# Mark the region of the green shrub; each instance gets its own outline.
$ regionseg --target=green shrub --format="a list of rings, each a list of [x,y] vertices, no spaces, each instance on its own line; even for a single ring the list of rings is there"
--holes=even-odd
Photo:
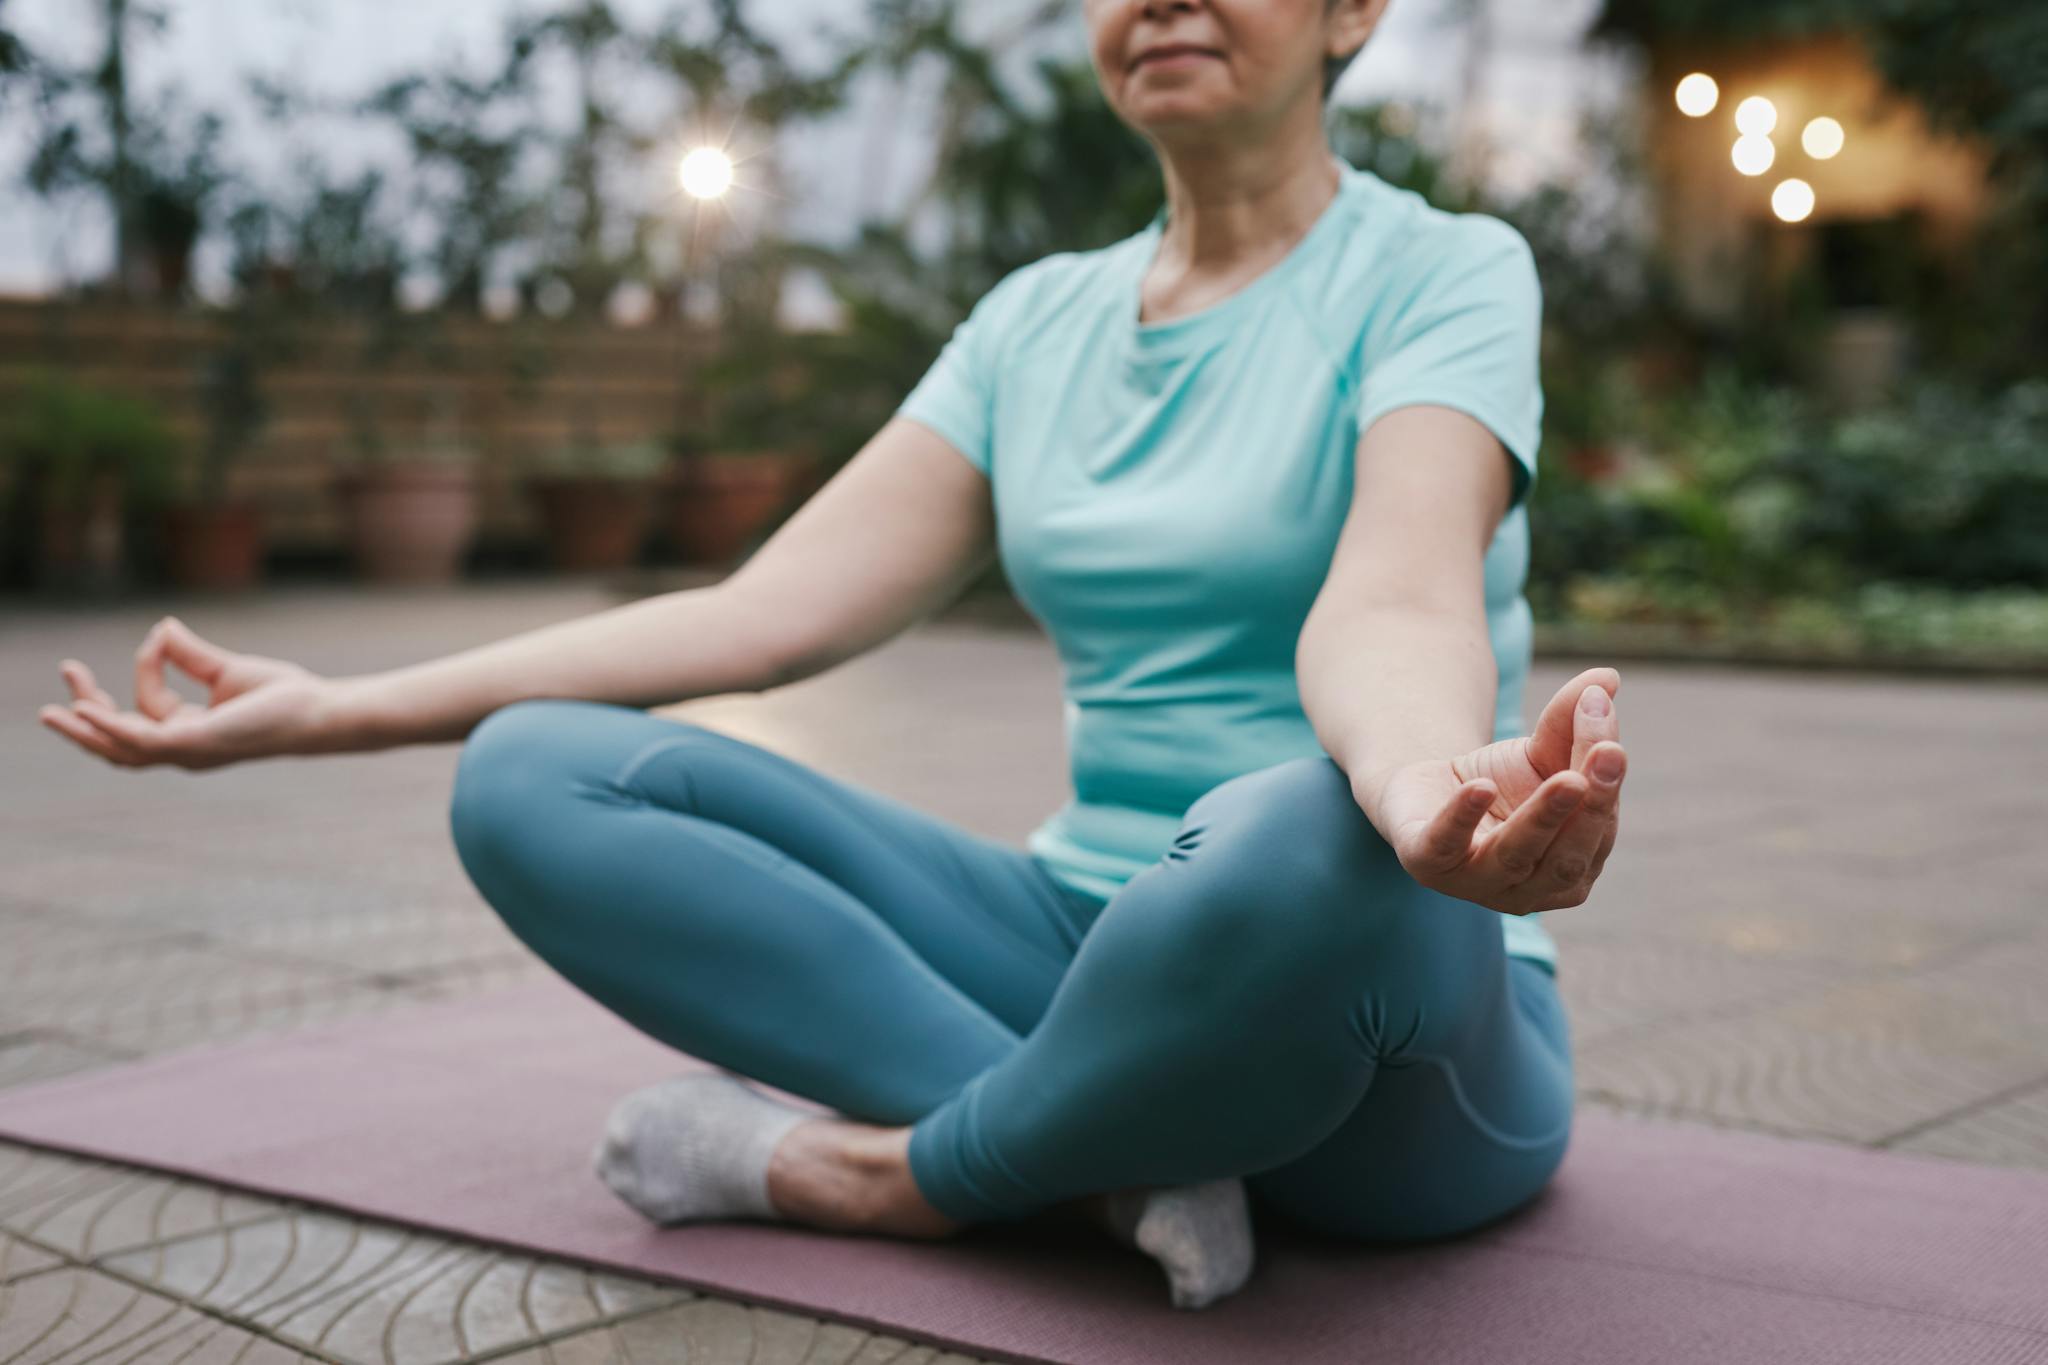
[[[62,378],[43,376],[31,382],[0,425],[0,456],[40,476],[45,496],[67,501],[81,496],[94,474],[117,471],[124,479],[129,498],[141,504],[160,500],[170,492],[183,444],[158,409],[130,395],[89,387]]]

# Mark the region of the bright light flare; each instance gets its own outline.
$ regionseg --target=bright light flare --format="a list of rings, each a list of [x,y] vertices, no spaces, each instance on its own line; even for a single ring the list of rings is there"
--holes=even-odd
[[[1695,72],[1684,77],[1676,86],[1675,97],[1677,105],[1681,112],[1690,117],[1702,117],[1710,112],[1717,106],[1719,99],[1719,88],[1717,82],[1705,73]]]
[[[1743,100],[1737,107],[1735,113],[1735,122],[1738,129],[1743,135],[1760,137],[1767,136],[1777,127],[1778,111],[1772,101],[1762,96],[1752,96]]]
[[[1775,159],[1775,148],[1769,138],[1759,135],[1744,135],[1734,143],[1731,156],[1734,167],[1745,176],[1760,176],[1769,170]]]
[[[1827,160],[1838,154],[1844,146],[1845,136],[1843,126],[1836,120],[1830,117],[1817,117],[1806,124],[1802,134],[1802,146],[1809,156],[1817,160]]]
[[[1781,182],[1774,190],[1771,201],[1773,210],[1777,217],[1786,223],[1796,223],[1804,220],[1813,212],[1816,200],[1815,193],[1811,186],[1804,180],[1793,178]]]
[[[688,152],[680,161],[678,175],[682,189],[694,198],[706,200],[721,198],[733,184],[734,163],[722,150],[710,147],[699,147]]]

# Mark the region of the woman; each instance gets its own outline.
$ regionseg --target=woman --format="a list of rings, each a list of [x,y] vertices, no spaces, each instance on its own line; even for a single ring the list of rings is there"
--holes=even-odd
[[[896,416],[743,566],[720,584],[653,598],[398,671],[336,679],[214,646],[167,617],[140,647],[137,714],[120,714],[81,663],[65,661],[73,705],[44,707],[44,722],[114,764],[204,767],[266,754],[355,750],[465,737],[449,818],[464,867],[492,907],[565,977],[645,1031],[723,1068],[653,1086],[619,1105],[596,1158],[607,1184],[652,1219],[776,1217],[837,1230],[929,1238],[1054,1208],[1087,1214],[1161,1260],[1175,1303],[1198,1307],[1238,1288],[1252,1267],[1248,1199],[1328,1233],[1381,1240],[1449,1236],[1532,1200],[1563,1157],[1573,1108],[1570,1045],[1542,911],[1582,904],[1614,841],[1623,764],[1610,667],[1582,671],[1525,732],[1527,496],[1538,442],[1538,288],[1526,245],[1497,219],[1441,212],[1332,156],[1322,122],[1329,84],[1377,24],[1385,0],[1087,0],[1085,19],[1105,97],[1160,155],[1167,202],[1147,230],[1099,251],[1056,254],[1010,274],[978,304]],[[733,737],[639,708],[704,695],[763,690],[826,670],[919,621],[978,575],[993,552],[1061,650],[1075,796],[1015,849]],[[184,706],[161,680],[168,659],[210,686],[208,706]],[[817,1099],[838,1114],[799,1113],[739,1078]]]

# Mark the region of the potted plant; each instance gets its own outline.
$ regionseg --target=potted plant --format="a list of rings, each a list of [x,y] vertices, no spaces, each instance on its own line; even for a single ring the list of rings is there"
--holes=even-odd
[[[632,566],[645,539],[655,505],[649,493],[668,459],[668,453],[657,441],[601,441],[585,425],[567,442],[534,458],[525,483],[544,529],[552,564],[563,572],[611,571]]]
[[[422,435],[396,447],[384,431],[376,398],[360,390],[349,404],[350,460],[336,482],[357,570],[374,583],[446,583],[458,578],[479,519],[475,450],[462,439],[452,403],[445,401]]]
[[[178,451],[177,435],[158,411],[132,396],[85,387],[67,380],[46,377],[33,383],[6,423],[0,442],[16,467],[15,497],[26,499],[34,541],[32,576],[37,587],[58,590],[108,591],[124,585],[130,573],[130,541],[125,518],[130,502],[157,499],[167,486]]]
[[[807,490],[817,462],[813,424],[808,420],[801,387],[803,374],[786,365],[755,363],[755,347],[740,345],[706,366],[702,376],[715,397],[712,421],[701,431],[681,433],[675,440],[676,455],[670,467],[667,529],[671,543],[684,562],[725,564],[734,561]]]
[[[261,386],[261,368],[281,340],[264,307],[245,300],[225,322],[229,332],[224,344],[205,359],[201,388],[208,429],[191,482],[162,510],[161,527],[166,566],[171,580],[183,588],[210,591],[246,591],[259,580],[263,553],[262,521],[253,497],[228,494],[229,475],[236,460],[246,452],[268,418],[269,406]]]

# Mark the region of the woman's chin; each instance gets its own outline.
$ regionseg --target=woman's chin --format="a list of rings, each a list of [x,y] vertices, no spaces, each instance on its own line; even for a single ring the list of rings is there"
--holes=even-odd
[[[1232,107],[1210,94],[1190,90],[1183,92],[1151,92],[1135,103],[1128,113],[1131,122],[1144,132],[1180,134],[1226,125],[1235,113]]]

